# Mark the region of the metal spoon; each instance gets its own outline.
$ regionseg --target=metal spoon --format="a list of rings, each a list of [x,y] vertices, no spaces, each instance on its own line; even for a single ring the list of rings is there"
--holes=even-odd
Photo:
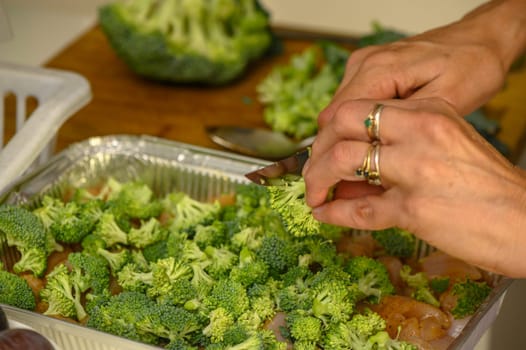
[[[305,139],[297,142],[288,137],[284,134],[266,129],[234,126],[210,126],[205,128],[209,136],[215,143],[235,152],[259,158],[271,160],[278,160],[289,156],[311,145],[314,140],[314,136]]]

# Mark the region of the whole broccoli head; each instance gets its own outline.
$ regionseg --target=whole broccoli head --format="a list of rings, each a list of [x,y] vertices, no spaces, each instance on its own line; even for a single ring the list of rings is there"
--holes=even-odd
[[[26,280],[18,275],[9,272],[3,269],[3,264],[0,262],[0,303],[9,305],[28,310],[34,310],[36,306],[36,302],[35,297],[31,288]]]
[[[0,233],[4,234],[8,245],[16,247],[22,256],[15,264],[13,268],[16,273],[20,273],[26,271],[30,271],[37,276],[42,276],[47,268],[47,259],[49,251],[49,236],[47,235],[45,227],[40,219],[30,211],[22,207],[5,204],[0,207]]]
[[[242,74],[250,62],[262,56],[271,44],[272,36],[269,27],[269,17],[257,0],[214,0],[210,1],[196,0],[129,0],[125,2],[116,2],[101,7],[99,13],[99,22],[109,41],[118,54],[134,72],[145,77],[157,80],[181,83],[201,83],[213,85],[223,84],[231,81]]]

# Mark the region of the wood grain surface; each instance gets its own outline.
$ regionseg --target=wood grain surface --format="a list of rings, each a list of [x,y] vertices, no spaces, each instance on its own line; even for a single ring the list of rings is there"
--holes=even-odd
[[[204,87],[183,85],[163,84],[143,79],[131,72],[121,59],[117,57],[100,28],[96,26],[83,34],[48,62],[45,66],[77,72],[87,78],[92,87],[93,99],[89,104],[70,118],[59,131],[57,143],[57,151],[72,143],[84,140],[89,137],[113,134],[146,134],[217,149],[222,148],[213,143],[205,133],[204,127],[208,125],[236,125],[265,127],[262,116],[263,108],[257,99],[256,86],[276,64],[287,63],[292,54],[300,52],[314,41],[288,35],[288,39],[283,39],[282,53],[264,58],[251,66],[241,79],[227,86],[219,87]],[[522,69],[512,72],[505,87],[487,106],[486,110],[491,117],[499,119],[502,129],[499,134],[499,139],[509,146],[512,152],[512,158],[516,158],[522,148],[526,125],[526,72],[523,65]]]

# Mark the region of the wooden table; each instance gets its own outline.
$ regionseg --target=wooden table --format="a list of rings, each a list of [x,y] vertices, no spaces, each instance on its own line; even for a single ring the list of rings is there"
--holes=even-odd
[[[209,139],[203,128],[208,125],[233,124],[244,126],[265,126],[262,117],[262,107],[257,100],[256,86],[266,75],[274,65],[287,62],[292,54],[300,52],[313,41],[298,39],[284,39],[283,53],[266,58],[251,67],[243,79],[224,87],[211,88],[170,85],[145,80],[133,74],[123,62],[117,57],[100,28],[95,27],[81,35],[78,39],[49,61],[45,66],[69,70],[79,73],[88,79],[92,86],[93,98],[89,104],[69,119],[59,131],[57,143],[58,151],[72,143],[91,137],[113,134],[146,134],[212,148],[220,148]],[[488,112],[492,117],[499,118],[503,128],[498,137],[511,148],[513,158],[522,150],[524,131],[526,127],[526,104],[522,103],[526,94],[526,69],[510,73],[509,82],[503,91],[488,104]]]

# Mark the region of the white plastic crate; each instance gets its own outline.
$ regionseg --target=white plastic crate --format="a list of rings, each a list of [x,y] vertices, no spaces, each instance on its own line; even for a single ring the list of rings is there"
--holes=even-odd
[[[59,129],[67,119],[91,100],[91,90],[88,81],[79,74],[61,70],[26,66],[0,62],[0,190],[4,188],[27,170],[48,160],[54,150],[56,135]],[[12,121],[16,126],[16,131],[9,141],[4,140],[5,126],[7,119],[5,101],[14,101],[16,121]],[[29,102],[35,102],[37,108],[29,110]]]

